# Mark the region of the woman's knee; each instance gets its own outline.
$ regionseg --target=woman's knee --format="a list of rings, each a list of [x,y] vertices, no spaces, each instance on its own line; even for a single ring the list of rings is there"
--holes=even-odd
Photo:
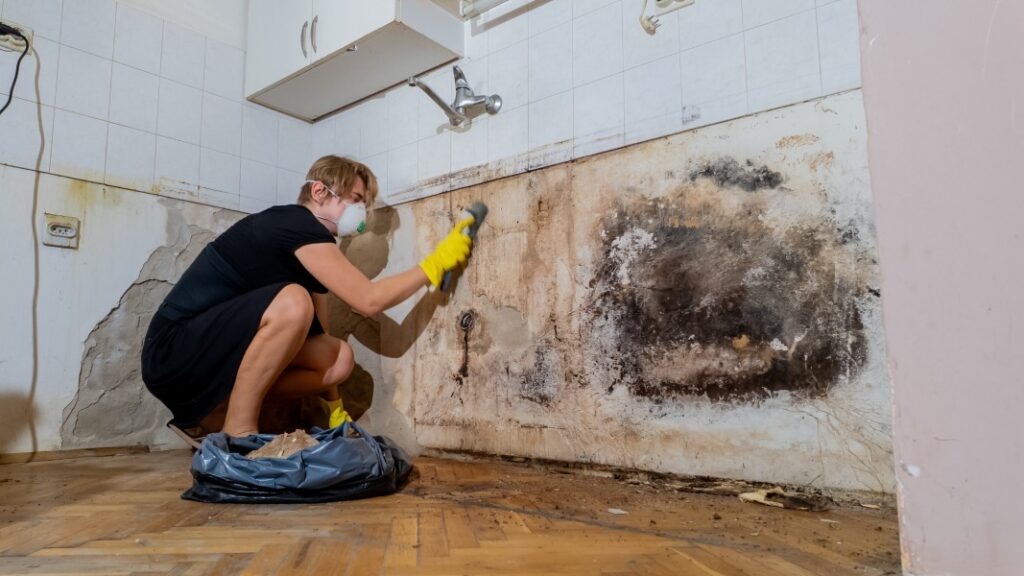
[[[297,284],[288,284],[279,291],[265,314],[265,319],[272,322],[277,322],[295,326],[304,330],[311,324],[314,313],[314,306],[310,294],[301,286]]]
[[[333,385],[339,384],[347,379],[351,374],[354,368],[354,353],[350,345],[343,341],[339,341],[339,348],[333,364],[329,369],[326,380]]]

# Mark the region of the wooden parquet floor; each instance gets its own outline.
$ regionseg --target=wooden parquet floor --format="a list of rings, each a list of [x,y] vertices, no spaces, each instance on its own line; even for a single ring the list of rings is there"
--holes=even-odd
[[[190,485],[189,454],[183,451],[6,465],[0,466],[0,575],[21,574],[198,575],[202,574],[331,575],[526,575],[839,576],[899,574],[897,526],[894,511],[843,507],[820,513],[798,512],[742,503],[735,497],[687,493],[652,486],[507,463],[417,459],[417,474],[400,494],[374,499],[314,505],[209,505],[180,500],[180,493]]]

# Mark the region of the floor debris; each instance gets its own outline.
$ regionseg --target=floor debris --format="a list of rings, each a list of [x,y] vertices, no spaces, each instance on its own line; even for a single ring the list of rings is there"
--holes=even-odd
[[[779,487],[764,489],[739,494],[739,498],[745,502],[751,502],[779,508],[806,511],[821,511],[827,509],[827,504],[825,500],[811,496],[787,492]]]

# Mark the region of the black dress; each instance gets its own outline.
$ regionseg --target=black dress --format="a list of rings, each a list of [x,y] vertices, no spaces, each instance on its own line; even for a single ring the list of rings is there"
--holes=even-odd
[[[324,293],[328,291],[302,265],[294,254],[299,247],[315,243],[335,243],[335,239],[307,208],[300,205],[274,206],[240,220],[207,246],[185,272],[161,305],[150,323],[142,351],[142,377],[149,391],[173,411],[173,424],[183,428],[195,426],[231,392],[241,360],[256,332],[267,307],[286,284],[299,284],[312,293]],[[311,335],[324,332],[315,317],[309,330]]]

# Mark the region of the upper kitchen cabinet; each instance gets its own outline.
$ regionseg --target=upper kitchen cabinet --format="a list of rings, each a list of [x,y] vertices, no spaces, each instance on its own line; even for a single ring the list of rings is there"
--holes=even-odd
[[[246,58],[246,95],[249,100],[304,120],[311,121],[426,71],[461,57],[463,53],[463,22],[430,0],[250,0],[248,20],[248,48]]]

